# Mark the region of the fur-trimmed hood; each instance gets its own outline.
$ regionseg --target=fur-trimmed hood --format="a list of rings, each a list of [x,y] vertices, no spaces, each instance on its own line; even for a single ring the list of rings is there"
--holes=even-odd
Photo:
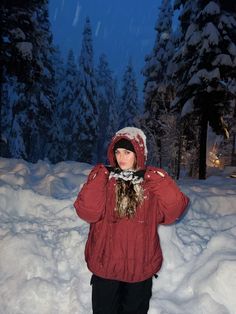
[[[137,158],[137,164],[138,168],[142,168],[141,169],[145,167],[145,163],[147,159],[147,154],[146,137],[142,130],[138,128],[132,127],[127,127],[120,130],[114,135],[108,148],[108,152],[107,154],[109,162],[113,168],[116,164],[115,163],[115,157],[113,149],[116,142],[123,138],[131,141],[131,142],[134,147]]]

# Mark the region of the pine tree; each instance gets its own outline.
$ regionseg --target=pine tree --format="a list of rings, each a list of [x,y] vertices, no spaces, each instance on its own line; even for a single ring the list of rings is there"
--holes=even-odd
[[[7,76],[16,76],[20,82],[32,81],[34,70],[32,68],[35,62],[35,57],[33,53],[33,44],[31,34],[34,27],[34,13],[39,4],[37,0],[20,2],[16,0],[9,1],[3,0],[0,5],[0,12],[1,16],[0,23],[1,36],[0,40],[1,50],[0,48],[1,64],[1,72],[2,80],[3,82]],[[45,1],[41,0],[41,4]],[[3,67],[5,72],[3,72]]]
[[[149,110],[150,112],[155,113],[164,111],[169,108],[169,104],[173,99],[173,89],[172,84],[170,80],[166,75],[169,62],[173,55],[174,49],[172,40],[172,23],[173,11],[170,0],[163,0],[160,10],[155,29],[157,32],[155,43],[152,51],[150,55],[146,56],[146,64],[143,70],[143,73],[146,78],[144,84],[144,90],[145,110]]]
[[[67,94],[66,89],[67,84],[67,80],[69,80],[68,67],[67,63],[67,70],[65,69],[62,57],[60,51],[59,47],[55,47],[53,55],[53,67],[55,75],[55,108],[52,115],[52,125],[49,131],[49,135],[52,140],[52,145],[49,145],[47,155],[50,161],[56,162],[68,159],[68,151],[69,147],[68,142],[66,135],[66,130],[68,133],[68,129],[67,125],[69,120],[68,117],[69,106],[67,102],[70,98],[70,93]],[[76,68],[75,61],[73,63],[73,72]],[[75,85],[75,77],[69,79],[73,81]]]
[[[235,166],[236,164],[236,98],[231,102],[230,106],[230,110],[229,113],[225,118],[229,131],[229,139],[228,139],[221,137],[221,141],[218,148],[218,152],[222,168],[224,166]],[[236,84],[234,87],[232,86],[231,92],[234,92],[236,95]]]
[[[118,86],[117,79],[115,78],[112,83],[112,87],[114,96],[114,101],[110,104],[109,111],[109,122],[107,132],[107,142],[108,140],[106,147],[107,147],[115,133],[116,132],[118,131],[119,125],[119,99]]]
[[[133,66],[131,60],[130,60],[125,70],[123,78],[123,83],[121,99],[120,123],[119,129],[120,128],[121,128],[134,125],[134,120],[135,118],[139,113],[140,112],[138,100],[138,93],[135,75],[133,68]]]
[[[180,49],[175,53],[174,60],[174,77],[178,82],[177,98],[176,103],[182,111],[182,116],[188,114],[188,119],[192,118],[198,121],[200,132],[199,178],[203,180],[206,176],[206,148],[207,130],[208,122],[212,128],[214,132],[228,136],[228,131],[224,119],[230,108],[229,104],[231,99],[235,97],[230,90],[231,84],[235,85],[236,73],[235,69],[236,59],[236,9],[232,1],[184,1],[179,0],[176,3],[177,7],[182,4],[183,8],[180,17],[182,37],[182,43]]]
[[[26,158],[25,146],[24,142],[21,138],[23,135],[22,127],[25,123],[26,109],[20,100],[25,93],[24,90],[27,84],[31,83],[33,79],[35,59],[33,53],[33,44],[31,38],[31,32],[33,28],[33,20],[32,16],[34,11],[37,6],[36,1],[20,3],[17,1],[1,1],[0,8],[1,15],[0,22],[1,37],[0,38],[0,51],[1,65],[0,72],[1,78],[0,91],[1,95],[0,110],[0,133],[1,143],[3,140],[5,146],[4,150],[8,151],[9,156],[14,157],[22,157]],[[20,149],[19,143],[24,144]],[[19,129],[19,122],[21,125]]]
[[[4,76],[5,81],[2,85],[2,93],[1,98],[2,108],[1,115],[2,123],[1,121],[2,132],[1,136],[2,138],[1,151],[1,155],[5,157],[26,158],[25,143],[24,145],[22,130],[22,125],[25,125],[27,121],[26,115],[26,111],[20,104],[20,99],[22,96],[24,94],[19,92],[24,90],[24,84],[18,82],[16,76],[11,76]]]
[[[98,160],[105,162],[106,158],[107,146],[112,132],[114,134],[115,129],[114,123],[116,119],[117,122],[117,116],[115,108],[116,108],[115,104],[116,100],[115,89],[115,85],[111,70],[110,70],[106,55],[102,54],[99,59],[98,67],[96,73],[98,92],[99,117],[98,122]]]
[[[9,130],[3,132],[9,137],[6,139],[12,157],[21,157],[31,161],[35,161],[45,156],[45,149],[48,139],[47,132],[50,127],[52,108],[54,96],[53,93],[53,72],[51,66],[52,38],[50,31],[48,19],[48,1],[43,0],[39,1],[27,1],[19,3],[18,1],[6,2],[1,7],[4,17],[1,22],[3,25],[3,32],[1,38],[1,43],[4,49],[2,55],[4,66],[2,79],[4,88],[0,91],[6,96],[2,104],[1,113],[6,114],[13,120],[8,123]],[[14,96],[10,105],[6,102],[13,91]]]
[[[68,54],[67,62],[66,66],[65,79],[63,80],[62,91],[62,96],[61,100],[58,105],[60,109],[60,119],[63,135],[62,145],[63,159],[78,160],[78,146],[80,110],[78,101],[76,99],[76,94],[78,90],[79,82],[79,75],[73,51],[71,49]]]
[[[146,78],[144,84],[144,94],[145,118],[142,123],[148,131],[149,135],[149,146],[151,147],[150,152],[155,157],[152,162],[162,167],[170,163],[169,160],[170,157],[166,158],[164,151],[166,147],[162,147],[161,137],[165,134],[164,129],[165,120],[167,122],[166,129],[170,128],[169,127],[168,121],[172,121],[173,117],[173,113],[168,117],[170,109],[170,104],[174,97],[175,96],[174,85],[171,80],[167,75],[168,66],[174,52],[172,26],[173,9],[170,0],[163,0],[159,12],[155,28],[156,32],[157,31],[155,43],[152,51],[145,59],[146,63],[144,68],[143,73]],[[161,119],[164,115],[165,119]]]
[[[55,80],[54,82],[55,75],[53,65],[53,59],[54,47],[52,43],[52,36],[50,28],[48,13],[48,1],[43,1],[45,3],[38,6],[35,12],[34,37],[35,38],[34,53],[36,57],[37,67],[39,71],[36,72],[37,76],[37,80],[33,82],[31,89],[28,94],[30,104],[37,107],[38,115],[33,118],[33,124],[35,124],[34,133],[28,147],[28,157],[32,162],[47,157],[48,150],[48,146],[52,145],[52,138],[49,137],[50,131],[52,124],[52,117],[55,107]]]
[[[97,89],[94,70],[93,58],[92,32],[89,19],[87,17],[83,33],[82,45],[79,60],[79,83],[76,101],[79,107],[78,134],[74,133],[74,142],[76,145],[74,152],[74,159],[77,160],[90,163],[96,162],[97,156],[97,149],[98,127],[98,116],[99,112],[98,108]]]

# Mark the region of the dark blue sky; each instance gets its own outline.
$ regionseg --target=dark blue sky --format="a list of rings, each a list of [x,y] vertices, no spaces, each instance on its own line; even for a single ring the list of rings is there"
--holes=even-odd
[[[90,17],[93,32],[94,60],[96,65],[101,52],[106,54],[111,68],[118,77],[119,80],[127,64],[130,57],[132,58],[139,87],[142,89],[143,76],[139,73],[144,65],[144,58],[151,50],[153,46],[156,34],[154,27],[157,19],[160,0],[63,0],[50,0],[49,8],[50,10],[50,16],[54,37],[54,42],[59,45],[64,56],[72,47],[77,58],[80,52],[82,34],[86,16]]]

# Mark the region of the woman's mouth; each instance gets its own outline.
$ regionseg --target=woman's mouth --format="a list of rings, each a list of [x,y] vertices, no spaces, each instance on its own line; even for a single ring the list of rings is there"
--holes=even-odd
[[[125,166],[126,163],[124,162],[120,162],[120,166]]]

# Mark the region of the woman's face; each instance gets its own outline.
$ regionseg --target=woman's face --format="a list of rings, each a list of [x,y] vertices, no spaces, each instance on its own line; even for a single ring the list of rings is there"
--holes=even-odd
[[[131,151],[121,148],[117,148],[115,152],[115,156],[118,164],[121,169],[124,170],[134,169],[135,164],[136,160],[135,153]]]

